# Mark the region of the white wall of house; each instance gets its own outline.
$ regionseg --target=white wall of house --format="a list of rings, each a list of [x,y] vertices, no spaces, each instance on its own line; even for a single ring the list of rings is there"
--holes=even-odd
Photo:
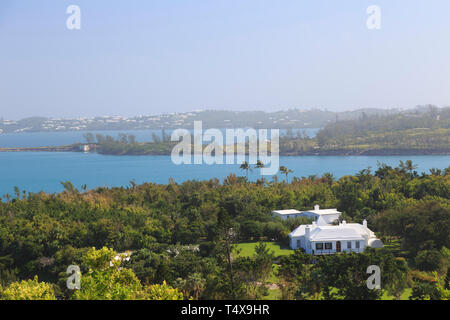
[[[276,216],[280,217],[284,220],[288,220],[287,219],[300,217],[313,218],[317,220],[320,216],[324,221],[325,223],[330,224],[339,219],[340,214],[339,213],[335,214],[331,214],[321,215],[311,212],[306,211],[301,213],[293,214],[280,214],[276,212],[272,213]]]
[[[316,214],[311,212],[305,211],[307,212],[302,212],[302,215],[301,216],[309,218],[314,218],[316,219],[320,216]]]
[[[317,204],[312,211],[303,211],[299,215],[297,211],[295,216],[301,216],[317,219],[310,225],[301,225],[289,234],[290,240],[290,247],[293,249],[304,249],[307,254],[332,254],[338,252],[363,252],[367,246],[379,248],[383,247],[382,243],[371,230],[367,228],[367,222],[365,219],[362,224],[354,223],[347,224],[345,220],[337,225],[331,225],[335,220],[339,219],[340,213],[335,209],[324,209],[320,210]],[[295,210],[282,210],[283,214],[291,213]],[[340,242],[340,251],[337,250],[338,242]]]
[[[311,254],[313,253],[318,255],[321,254],[331,254],[337,252],[337,242],[340,241],[341,243],[341,252],[363,252],[366,246],[366,241],[362,239],[354,240],[344,240],[322,241],[307,241],[304,236],[299,237],[292,237],[290,240],[290,247],[295,250],[298,249],[304,249],[306,253]],[[319,248],[322,244],[322,249],[318,249],[316,244],[319,244]]]
[[[312,249],[311,251],[318,255],[323,254],[330,254],[338,252],[337,249],[337,241],[319,241],[315,242],[312,242]],[[341,248],[340,252],[363,252],[365,248],[365,244],[364,240],[339,240]],[[321,250],[320,248],[321,245]]]
[[[301,215],[296,214],[282,214],[274,213],[274,215],[279,217],[283,219],[284,220],[286,220],[292,218],[296,218],[296,217]]]
[[[334,209],[329,209],[321,210],[319,206],[315,204],[314,210],[308,211],[299,211],[295,209],[290,209],[276,210],[272,212],[274,216],[278,216],[285,220],[292,218],[302,217],[313,218],[317,221],[320,217],[323,223],[330,224],[335,221],[339,219],[341,213]]]
[[[285,220],[302,216],[302,212],[293,209],[289,209],[287,210],[283,210],[273,211],[273,216],[277,216]]]

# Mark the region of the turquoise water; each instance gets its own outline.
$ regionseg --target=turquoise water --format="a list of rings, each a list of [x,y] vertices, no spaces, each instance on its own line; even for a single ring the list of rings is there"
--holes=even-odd
[[[101,186],[127,186],[131,180],[141,183],[146,182],[153,182],[165,184],[172,178],[177,182],[181,182],[192,179],[201,180],[209,179],[216,177],[222,180],[231,173],[244,176],[245,172],[239,169],[239,165],[182,165],[178,166],[172,163],[170,156],[110,156],[94,154],[70,153],[25,152],[23,153],[0,153],[0,196],[8,193],[12,194],[15,186],[30,192],[58,192],[62,190],[61,181],[71,181],[77,189],[86,184],[89,189]],[[398,165],[399,161],[412,160],[414,164],[418,165],[418,173],[425,172],[432,168],[439,168],[444,169],[450,165],[450,156],[305,156],[301,157],[280,157],[280,163],[295,172],[289,176],[307,176],[315,174],[320,175],[326,172],[331,172],[337,177],[349,174],[354,174],[370,165],[375,170],[378,161],[393,166]],[[259,178],[259,170],[254,170],[248,177],[253,180]],[[285,178],[279,174],[280,180]]]
[[[16,133],[0,134],[0,147],[6,148],[9,147],[29,147],[52,146],[70,145],[77,142],[79,143],[86,142],[83,135],[87,132],[79,131],[71,131],[69,132],[44,132],[22,133]],[[153,133],[160,137],[161,137],[161,130],[141,130],[131,131],[125,130],[123,131],[87,131],[95,134],[110,135],[116,138],[119,133],[134,134],[136,137],[136,141],[141,142],[147,142],[152,140],[152,135]],[[170,131],[166,131],[167,135]]]

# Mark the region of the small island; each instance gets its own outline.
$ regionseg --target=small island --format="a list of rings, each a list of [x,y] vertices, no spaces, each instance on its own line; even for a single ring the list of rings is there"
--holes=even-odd
[[[279,154],[283,156],[325,156],[392,155],[450,155],[450,108],[443,108],[439,109],[430,107],[429,111],[424,113],[410,111],[386,116],[362,114],[359,119],[338,121],[327,125],[319,131],[315,137],[310,137],[304,130],[288,128],[279,140]],[[137,142],[134,135],[121,133],[115,138],[109,135],[85,133],[85,143],[75,143],[67,146],[28,148],[0,148],[0,152],[44,151],[49,152],[94,152],[107,155],[170,155],[177,142],[172,141],[169,135],[162,129],[161,136],[154,134],[151,142]],[[224,150],[237,150],[237,144],[220,146]],[[247,154],[249,149],[248,142],[244,147]],[[193,152],[194,146],[190,145]],[[203,149],[207,146],[203,144]]]

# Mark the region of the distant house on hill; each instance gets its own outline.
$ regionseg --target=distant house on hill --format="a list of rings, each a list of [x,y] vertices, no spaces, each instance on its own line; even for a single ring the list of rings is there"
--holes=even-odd
[[[273,211],[273,215],[276,216],[278,216],[285,220],[289,218],[293,218],[300,217],[302,216],[302,212],[294,209],[289,209],[287,210],[279,210]]]
[[[91,151],[90,150],[90,145],[88,144],[82,144],[84,145],[80,145],[80,151],[87,152]]]
[[[311,218],[315,218],[316,222],[320,218],[328,224],[330,224],[339,219],[341,212],[337,211],[337,209],[320,209],[319,205],[315,205],[313,210],[300,211],[293,209],[283,210],[279,210],[273,211],[273,216],[278,216],[285,220],[290,218],[303,217]]]
[[[343,221],[337,225],[331,224],[339,219],[340,213],[334,209],[319,210],[317,205],[314,211],[302,212],[303,216],[314,217],[318,218],[310,225],[301,225],[289,234],[291,249],[303,249],[306,253],[315,255],[332,254],[342,252],[363,252],[366,247],[382,248],[383,244],[367,226],[367,222],[365,219],[362,224],[354,223],[347,223]],[[321,210],[324,214],[319,214]]]

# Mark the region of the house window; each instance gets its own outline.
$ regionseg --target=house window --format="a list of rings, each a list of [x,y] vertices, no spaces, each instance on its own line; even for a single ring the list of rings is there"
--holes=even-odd
[[[331,250],[332,248],[332,243],[325,243],[325,249],[327,250]]]
[[[359,249],[360,247],[360,242],[358,241],[356,241],[356,248]]]
[[[316,250],[323,250],[323,243],[316,243]]]
[[[299,240],[297,240],[297,247],[298,249],[301,245],[301,241]]]
[[[347,249],[351,249],[352,248],[352,244],[351,241],[348,241],[347,244]]]

